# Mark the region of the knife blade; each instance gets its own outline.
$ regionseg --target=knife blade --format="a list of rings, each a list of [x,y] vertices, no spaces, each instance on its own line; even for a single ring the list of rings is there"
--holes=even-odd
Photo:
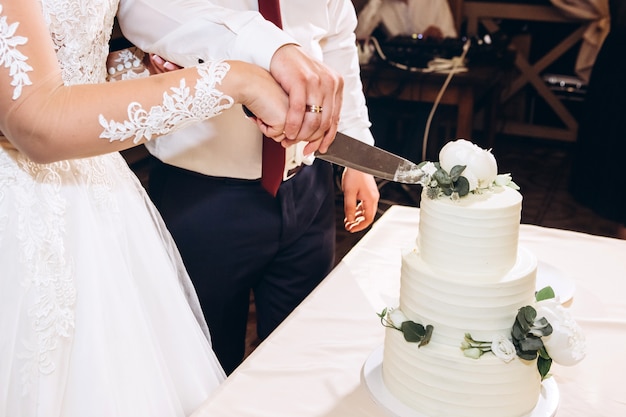
[[[377,147],[367,144],[342,133],[338,131],[334,140],[326,153],[315,152],[315,157],[341,166],[355,169],[382,179],[407,184],[418,184],[424,175],[424,172],[414,163],[409,160]]]
[[[365,143],[338,131],[334,140],[325,153],[315,152],[314,157],[345,167],[352,168],[379,178],[391,181],[408,184],[419,184],[425,173],[419,166],[409,160],[382,149]],[[256,118],[256,115],[245,106],[241,106],[247,117]]]

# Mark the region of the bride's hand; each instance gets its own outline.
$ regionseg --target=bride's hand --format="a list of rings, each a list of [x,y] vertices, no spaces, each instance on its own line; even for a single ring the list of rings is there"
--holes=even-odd
[[[280,86],[267,71],[257,66],[239,61],[229,61],[231,69],[222,84],[225,93],[230,95],[239,103],[243,105],[257,117],[253,119],[263,134],[279,142],[285,139],[284,131],[288,104],[288,96]]]
[[[222,85],[228,86],[234,77],[238,80],[232,84],[241,84],[236,93],[224,91],[224,93],[231,96],[238,102],[246,106],[255,116],[252,120],[256,123],[263,134],[279,142],[285,139],[284,130],[288,101],[287,95],[268,72],[256,66],[237,61],[230,61],[231,70]],[[148,67],[153,75],[171,71],[182,68],[175,64],[168,62],[158,55],[150,54]]]

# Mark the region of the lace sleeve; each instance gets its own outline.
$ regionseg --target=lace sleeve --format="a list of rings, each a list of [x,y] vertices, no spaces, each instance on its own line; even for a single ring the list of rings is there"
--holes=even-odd
[[[65,85],[59,63],[63,56],[57,56],[38,0],[0,2],[0,129],[14,146],[37,162],[88,156],[115,151],[130,147],[128,139],[136,143],[167,133],[191,122],[209,118],[232,106],[233,99],[218,89],[230,68],[227,62],[210,62],[195,67],[139,79],[124,80],[112,83]]]

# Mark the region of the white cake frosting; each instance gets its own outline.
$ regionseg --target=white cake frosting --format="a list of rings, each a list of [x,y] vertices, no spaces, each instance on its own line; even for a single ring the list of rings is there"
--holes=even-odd
[[[466,357],[460,347],[467,332],[476,340],[494,340],[497,336],[510,334],[518,310],[534,302],[537,261],[533,254],[518,244],[522,196],[510,187],[496,187],[480,194],[470,194],[460,199],[440,198],[432,199],[422,194],[417,247],[403,254],[401,275],[400,308],[409,320],[434,327],[429,343],[421,347],[404,339],[402,332],[388,327],[385,337],[382,371],[385,384],[388,390],[406,404],[428,417],[442,416],[457,417],[518,417],[528,415],[536,405],[541,388],[541,377],[538,372],[536,361],[525,361],[516,356],[508,363],[490,353],[477,359]]]
[[[480,194],[470,194],[457,200],[446,198],[430,199],[423,195],[420,211],[420,228],[417,242],[423,259],[430,267],[441,272],[450,274],[450,278],[461,276],[472,276],[472,280],[486,280],[497,279],[510,270],[516,261],[522,200],[520,193],[509,187],[494,187],[494,189]]]

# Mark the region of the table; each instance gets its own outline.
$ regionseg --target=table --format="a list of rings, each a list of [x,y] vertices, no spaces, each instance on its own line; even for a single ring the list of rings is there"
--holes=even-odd
[[[384,330],[375,314],[386,306],[396,306],[399,283],[400,250],[412,247],[417,231],[420,209],[394,205],[373,225],[371,229],[318,287],[267,340],[263,342],[205,403],[193,417],[221,416],[256,417],[350,417],[386,417],[386,412],[374,403],[367,389],[361,382],[362,366],[372,351],[383,343]],[[576,290],[573,298],[567,305],[587,336],[587,358],[573,367],[552,366],[552,371],[560,392],[560,402],[557,417],[626,416],[626,388],[623,380],[626,373],[626,304],[626,241],[522,224],[519,243],[534,252],[540,261],[550,264],[575,281]]]

